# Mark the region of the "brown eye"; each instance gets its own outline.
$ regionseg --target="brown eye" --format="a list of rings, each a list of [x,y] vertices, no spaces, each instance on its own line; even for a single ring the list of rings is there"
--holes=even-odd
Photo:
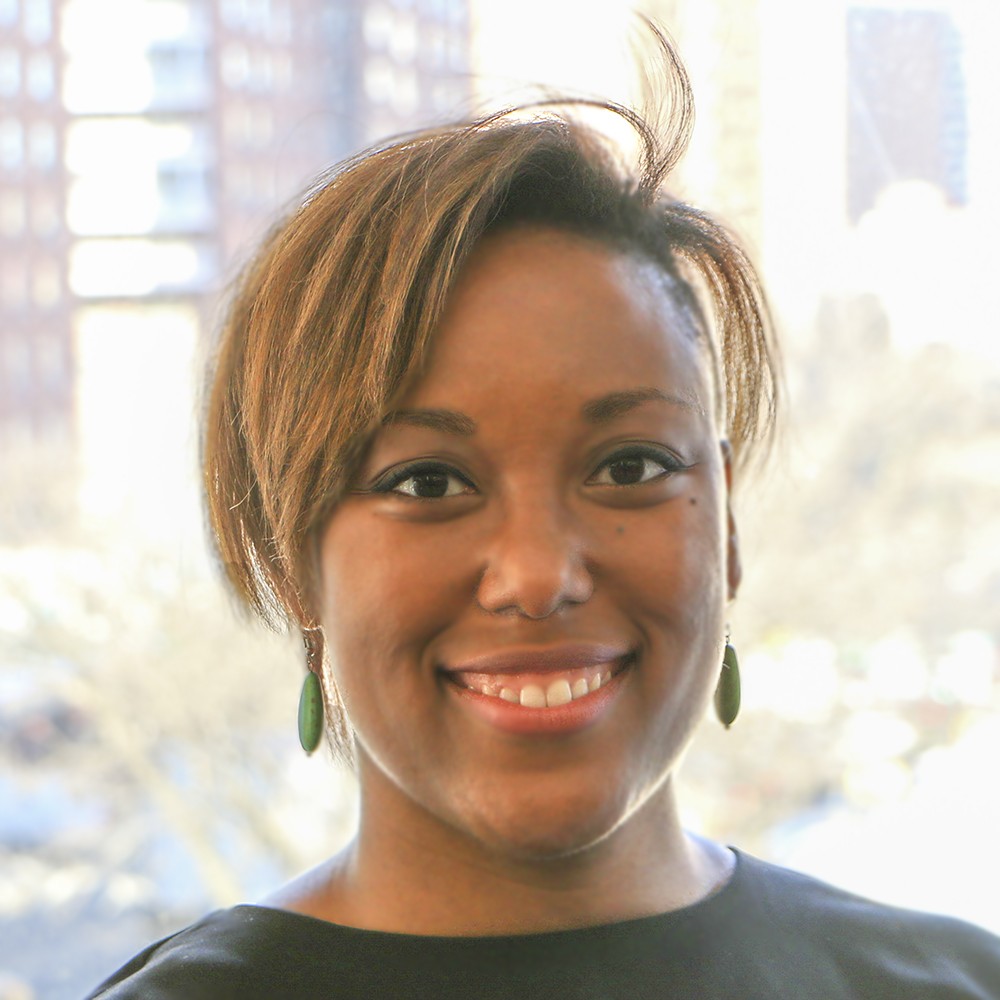
[[[476,489],[466,478],[450,467],[437,464],[425,463],[403,467],[392,471],[382,477],[373,487],[373,492],[385,494],[393,494],[421,500],[436,500],[474,493]]]
[[[682,470],[686,467],[677,457],[666,451],[649,447],[632,448],[615,454],[606,459],[587,482],[591,484],[620,487],[636,486],[648,483]]]
[[[406,493],[415,497],[432,499],[445,497],[448,493],[449,483],[449,476],[442,473],[423,473],[411,476],[396,487],[397,491]]]
[[[639,457],[628,457],[614,461],[607,466],[610,478],[617,485],[633,485],[643,481],[647,465],[650,464],[648,459]]]

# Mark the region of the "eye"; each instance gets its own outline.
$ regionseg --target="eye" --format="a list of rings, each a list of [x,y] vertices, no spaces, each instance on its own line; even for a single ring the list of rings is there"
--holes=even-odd
[[[647,446],[632,446],[615,453],[601,463],[597,470],[588,480],[588,484],[622,487],[639,485],[659,479],[687,468],[677,457],[668,452]]]
[[[471,493],[475,491],[470,481],[450,467],[434,463],[418,463],[391,470],[380,478],[371,488],[373,492],[386,494],[390,493],[423,500],[443,499]]]

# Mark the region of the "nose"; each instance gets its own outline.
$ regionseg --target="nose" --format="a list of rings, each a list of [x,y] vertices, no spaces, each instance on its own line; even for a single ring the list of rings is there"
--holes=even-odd
[[[567,606],[582,604],[590,598],[594,589],[594,580],[587,562],[583,534],[565,509],[557,503],[546,503],[536,500],[514,508],[510,504],[489,545],[485,567],[477,587],[477,599],[483,609],[492,613],[518,614],[531,619],[544,619]]]

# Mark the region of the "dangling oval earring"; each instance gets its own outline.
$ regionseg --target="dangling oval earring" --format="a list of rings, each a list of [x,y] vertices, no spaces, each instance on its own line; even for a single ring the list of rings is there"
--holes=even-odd
[[[723,725],[728,730],[739,714],[741,698],[741,685],[738,660],[735,649],[731,642],[727,631],[726,643],[722,667],[714,698],[716,714]]]
[[[322,689],[318,674],[319,667],[316,647],[312,639],[307,633],[303,633],[307,664],[307,672],[300,695],[298,710],[298,733],[300,743],[307,755],[311,755],[319,744],[323,733],[324,711]]]

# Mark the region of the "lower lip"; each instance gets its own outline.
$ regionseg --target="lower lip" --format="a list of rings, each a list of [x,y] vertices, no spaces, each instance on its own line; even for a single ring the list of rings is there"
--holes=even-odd
[[[563,735],[586,729],[597,722],[608,710],[619,693],[625,671],[620,671],[598,690],[583,697],[558,706],[542,708],[529,708],[449,683],[448,685],[464,707],[500,731],[519,735]]]

